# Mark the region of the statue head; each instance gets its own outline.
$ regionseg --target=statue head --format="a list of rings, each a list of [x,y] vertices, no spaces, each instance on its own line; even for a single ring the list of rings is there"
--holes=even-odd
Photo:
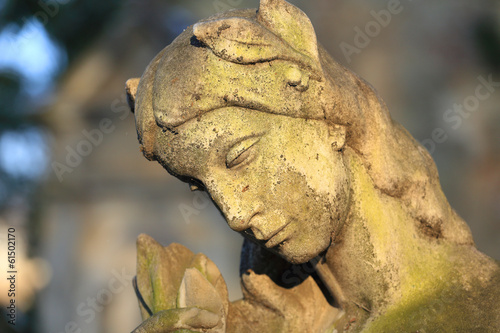
[[[148,159],[158,161],[173,175],[191,184],[194,189],[206,189],[223,214],[231,228],[256,241],[293,263],[306,262],[326,250],[339,234],[348,214],[352,187],[347,156],[356,156],[370,176],[375,187],[387,195],[400,198],[409,208],[415,218],[434,234],[458,242],[470,242],[466,227],[450,218],[451,211],[437,181],[437,172],[428,153],[391,119],[384,104],[368,84],[334,61],[318,44],[312,23],[301,10],[283,0],[262,0],[259,10],[235,10],[202,21],[187,29],[152,61],[139,81],[129,80],[128,92],[135,115],[139,139],[144,154]]]

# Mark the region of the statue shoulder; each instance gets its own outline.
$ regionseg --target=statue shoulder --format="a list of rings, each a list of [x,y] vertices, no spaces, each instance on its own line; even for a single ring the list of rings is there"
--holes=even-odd
[[[417,301],[395,307],[379,318],[374,318],[361,332],[471,332],[489,332],[493,333],[500,332],[500,286],[500,266],[490,280],[480,286],[471,285],[468,289],[460,288],[453,288],[441,291]]]

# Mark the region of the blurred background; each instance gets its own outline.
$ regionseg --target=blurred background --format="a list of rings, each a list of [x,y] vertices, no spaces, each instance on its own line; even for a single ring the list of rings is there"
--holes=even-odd
[[[7,229],[16,228],[18,278],[16,299],[17,311],[16,327],[6,326],[4,313],[0,322],[0,332],[131,332],[141,321],[130,279],[135,273],[135,239],[141,233],[150,234],[163,244],[182,243],[195,252],[204,252],[218,265],[227,281],[232,301],[240,297],[238,276],[239,254],[242,238],[228,228],[216,209],[202,196],[197,196],[158,165],[147,161],[139,151],[133,117],[127,108],[123,84],[130,77],[140,77],[150,60],[188,26],[200,19],[231,8],[256,8],[259,1],[241,0],[0,0],[0,270],[0,306],[5,310],[8,285],[3,275],[7,270]],[[475,103],[473,96],[482,79],[500,81],[500,2],[491,0],[402,1],[389,17],[377,14],[390,9],[389,1],[359,0],[292,1],[310,16],[322,44],[337,60],[373,84],[387,103],[392,115],[431,151],[439,170],[444,191],[451,204],[470,225],[479,250],[500,260],[500,91],[491,91],[488,97]],[[466,110],[459,114],[460,105],[466,105]]]

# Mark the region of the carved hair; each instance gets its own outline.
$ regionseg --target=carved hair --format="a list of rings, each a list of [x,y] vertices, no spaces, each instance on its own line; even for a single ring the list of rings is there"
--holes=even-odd
[[[360,157],[376,188],[388,196],[400,198],[409,209],[422,232],[430,237],[447,239],[459,244],[471,244],[472,240],[469,229],[450,207],[440,187],[437,170],[428,152],[410,136],[404,128],[392,120],[384,103],[371,86],[353,73],[340,65],[317,43],[315,31],[308,17],[298,8],[282,0],[262,0],[256,16],[253,10],[227,12],[202,21],[187,30],[153,60],[141,79],[135,104],[138,133],[144,154],[150,160],[155,159],[155,139],[159,129],[173,130],[182,123],[216,109],[231,106],[238,106],[276,114],[313,119],[323,119],[331,125],[341,126],[346,132],[346,145]],[[277,107],[272,95],[275,80],[287,91],[290,97]],[[262,64],[278,63],[286,65],[282,75],[268,79],[268,73]],[[203,65],[210,61],[220,68],[214,75]],[[257,67],[263,85],[251,77]],[[237,78],[246,74],[249,84]],[[232,80],[236,83],[229,86],[226,81]]]

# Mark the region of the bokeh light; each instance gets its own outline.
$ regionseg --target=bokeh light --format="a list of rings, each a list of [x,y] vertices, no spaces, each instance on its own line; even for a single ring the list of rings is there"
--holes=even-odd
[[[46,171],[50,156],[50,152],[47,143],[47,135],[40,129],[35,127],[31,127],[26,129],[17,131],[7,131],[0,134],[0,167],[11,177],[35,181],[42,177]]]
[[[56,76],[65,65],[67,60],[64,51],[49,36],[43,25],[35,19],[29,19],[21,28],[15,24],[9,24],[0,34],[0,70],[7,69],[17,72],[22,76],[25,91],[34,98],[47,92]]]

